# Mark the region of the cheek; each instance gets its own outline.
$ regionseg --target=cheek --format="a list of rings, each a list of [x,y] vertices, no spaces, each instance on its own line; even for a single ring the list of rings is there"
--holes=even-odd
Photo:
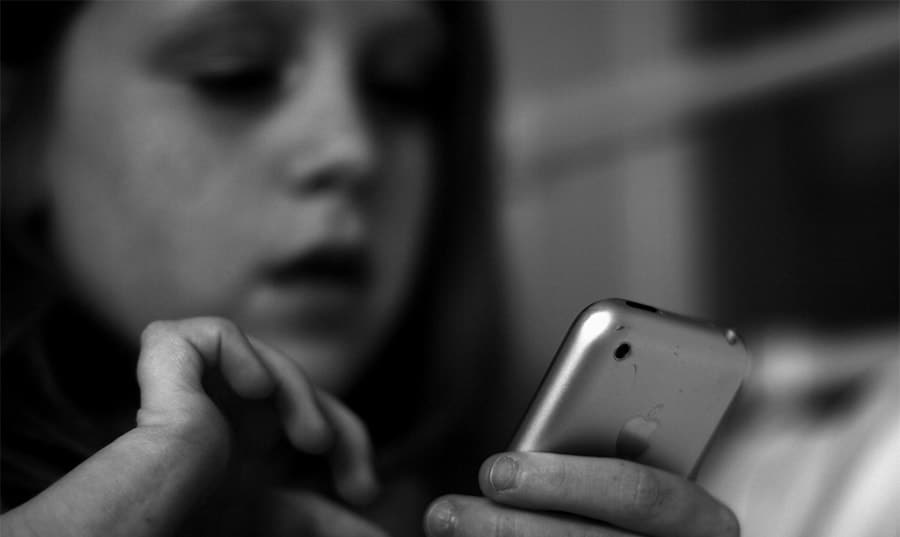
[[[252,230],[246,208],[255,204],[242,179],[246,172],[226,165],[227,148],[173,107],[154,106],[157,100],[121,82],[122,94],[87,95],[73,87],[68,100],[62,101],[47,161],[53,217],[53,235],[75,289],[104,316],[132,335],[151,320],[202,314],[225,314],[238,293],[252,257]],[[233,248],[235,241],[246,247]]]

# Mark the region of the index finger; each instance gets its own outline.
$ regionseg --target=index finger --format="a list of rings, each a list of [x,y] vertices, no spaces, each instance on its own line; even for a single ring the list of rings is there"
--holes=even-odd
[[[624,460],[541,453],[506,453],[493,456],[483,463],[479,476],[480,485],[484,494],[497,502],[522,508],[565,512],[598,520],[626,529],[654,536],[689,537],[714,536],[737,537],[739,533],[738,522],[730,510],[697,485],[667,472]]]
[[[311,453],[324,453],[332,447],[335,432],[325,416],[316,396],[316,390],[307,377],[294,362],[280,351],[258,339],[248,336],[250,342],[263,363],[272,373],[278,388],[276,393],[281,409],[284,414],[286,435],[293,445]]]
[[[275,348],[250,336],[250,340],[264,362],[272,371],[281,389],[282,400],[281,404],[286,416],[286,431],[289,439],[295,446],[305,446],[308,452],[310,440],[307,433],[310,415],[322,420],[321,426],[328,427],[328,443],[319,442],[314,446],[318,452],[329,451],[337,490],[341,497],[354,504],[366,504],[377,492],[378,486],[373,467],[371,442],[363,422],[337,399],[326,392],[315,389],[298,364]]]

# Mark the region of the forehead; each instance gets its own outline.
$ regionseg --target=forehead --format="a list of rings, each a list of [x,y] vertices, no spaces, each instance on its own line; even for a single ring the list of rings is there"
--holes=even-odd
[[[372,26],[395,23],[420,23],[432,26],[437,22],[433,12],[425,2],[412,0],[168,0],[139,0],[127,1],[107,0],[92,4],[91,11],[97,12],[98,18],[104,23],[131,26],[144,33],[162,33],[179,27],[229,21],[236,23],[272,23],[287,28],[327,23],[336,24],[352,34],[365,31]]]

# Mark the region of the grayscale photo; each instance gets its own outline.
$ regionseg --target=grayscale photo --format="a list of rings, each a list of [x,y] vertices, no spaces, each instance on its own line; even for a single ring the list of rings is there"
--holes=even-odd
[[[0,236],[0,534],[7,537],[900,537],[900,3],[882,0],[0,0]]]

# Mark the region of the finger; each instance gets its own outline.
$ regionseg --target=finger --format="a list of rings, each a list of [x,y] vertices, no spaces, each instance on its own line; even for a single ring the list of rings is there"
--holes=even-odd
[[[242,345],[223,324],[209,318],[180,321],[156,321],[147,326],[141,335],[141,349],[137,369],[138,382],[141,388],[141,404],[143,420],[151,420],[185,411],[180,407],[188,401],[185,396],[205,396],[203,384],[204,372],[208,366],[216,366],[220,361],[227,364],[227,376],[235,391],[246,397],[256,398],[270,392],[274,384],[268,372],[248,349],[246,344]],[[235,366],[236,362],[242,363],[240,367]]]
[[[142,350],[140,359],[157,379],[167,379],[171,385],[197,391],[202,390],[203,371],[208,367],[219,366],[227,382],[236,393],[244,398],[257,399],[270,395],[275,387],[274,379],[262,364],[242,332],[232,322],[219,318],[203,317],[176,321],[159,321],[149,324],[142,335]]]
[[[485,495],[500,503],[524,508],[567,512],[606,522],[619,527],[649,535],[672,537],[700,537],[704,536],[735,537],[739,534],[739,526],[732,512],[697,485],[672,474],[642,465],[618,459],[583,457],[542,453],[506,453],[491,457],[483,463],[479,476],[481,488]]]
[[[227,382],[239,396],[249,399],[261,399],[271,395],[276,387],[276,380],[265,366],[243,332],[232,321],[220,318],[204,317],[185,320],[177,325],[184,335],[204,356],[219,360],[219,367]]]
[[[292,445],[303,451],[316,454],[326,452],[334,443],[334,432],[316,396],[316,391],[300,367],[285,354],[273,347],[251,336],[249,339],[265,366],[270,370],[278,385],[276,395],[285,425],[285,432]]]
[[[172,329],[174,323],[158,321],[150,324],[143,330],[141,337],[141,347],[137,368],[138,380],[141,387],[142,407],[156,407],[158,403],[167,403],[172,395],[181,392],[202,392],[202,375],[205,368],[204,359],[191,344]]]
[[[636,537],[632,533],[574,516],[521,510],[497,504],[485,498],[478,498],[454,495],[440,498],[432,503],[425,515],[424,526],[428,537],[564,537],[568,536],[591,537]]]
[[[344,508],[322,497],[309,492],[281,492],[274,494],[266,518],[267,528],[261,528],[260,533],[277,537],[301,535],[314,535],[320,537],[343,537],[348,536],[371,537],[388,537],[385,531]]]
[[[369,435],[362,421],[334,397],[326,392],[318,391],[318,395],[323,411],[332,424],[336,433],[336,439],[331,459],[331,463],[337,492],[344,499],[352,504],[361,505],[368,503],[377,495],[379,488],[372,461],[372,449]]]

